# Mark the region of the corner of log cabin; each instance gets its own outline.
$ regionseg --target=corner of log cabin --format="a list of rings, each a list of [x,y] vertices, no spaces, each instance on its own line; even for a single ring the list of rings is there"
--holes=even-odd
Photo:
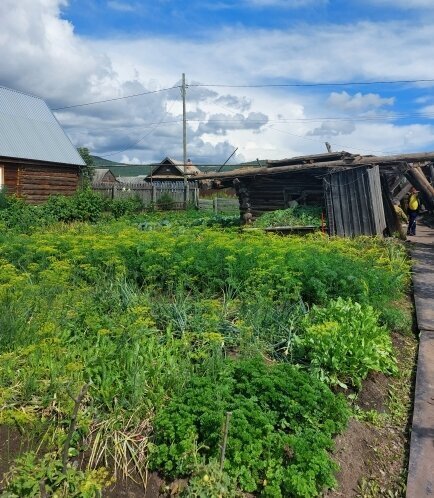
[[[34,204],[45,202],[52,195],[73,195],[77,189],[79,182],[79,168],[74,166],[66,166],[55,164],[34,163],[28,164],[21,162],[2,161],[0,158],[0,163],[4,169],[4,183],[9,194],[15,194],[23,198],[28,202]]]

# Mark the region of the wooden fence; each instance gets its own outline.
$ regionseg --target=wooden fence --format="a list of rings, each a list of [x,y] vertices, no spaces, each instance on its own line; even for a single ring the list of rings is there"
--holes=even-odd
[[[185,207],[192,204],[198,207],[199,197],[199,189],[196,182],[189,182],[185,184],[181,182],[145,182],[139,183],[92,184],[93,190],[103,196],[110,199],[119,199],[138,198],[144,207],[154,205],[162,209],[185,209]]]
[[[216,197],[211,199],[199,199],[198,206],[200,210],[208,211],[212,211],[216,214],[224,213],[225,214],[239,214],[239,202],[237,198],[222,198]]]
[[[351,237],[362,235],[382,235],[386,227],[386,223],[379,170],[378,166],[369,167],[363,166],[342,171],[333,172],[323,178],[329,229],[331,235]]]

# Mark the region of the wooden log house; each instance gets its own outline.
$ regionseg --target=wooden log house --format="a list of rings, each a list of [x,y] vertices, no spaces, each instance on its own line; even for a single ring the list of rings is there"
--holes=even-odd
[[[48,199],[49,195],[71,195],[76,191],[79,180],[80,170],[85,164],[81,157],[44,101],[37,97],[0,86],[0,188],[5,188],[8,194],[14,194],[23,198],[30,203],[40,203]]]
[[[183,181],[185,178],[190,179],[201,173],[200,170],[188,160],[186,165],[181,161],[166,157],[159,164],[153,165],[153,169],[146,179],[150,181],[156,180],[161,181]]]

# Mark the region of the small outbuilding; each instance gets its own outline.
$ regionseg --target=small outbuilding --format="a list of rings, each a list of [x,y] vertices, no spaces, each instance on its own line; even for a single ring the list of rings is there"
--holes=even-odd
[[[106,168],[95,168],[93,171],[92,186],[99,185],[112,185],[118,183],[118,181],[115,176],[110,169]]]
[[[8,194],[15,194],[31,203],[39,203],[47,200],[50,195],[71,195],[77,190],[81,168],[85,166],[83,159],[75,148],[44,100],[40,98],[0,86],[0,188],[6,187]]]
[[[189,159],[185,167],[183,162],[167,157],[158,164],[154,166],[152,171],[147,180],[170,181],[179,181],[184,179],[185,177],[190,178],[200,174],[201,172]]]

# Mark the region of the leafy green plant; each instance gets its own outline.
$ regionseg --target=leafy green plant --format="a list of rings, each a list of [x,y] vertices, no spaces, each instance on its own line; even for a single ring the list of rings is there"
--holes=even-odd
[[[346,240],[318,236],[281,238],[256,231],[243,234],[229,227],[193,225],[202,212],[141,214],[119,220],[98,218],[96,222],[52,223],[76,215],[63,212],[74,199],[52,201],[50,214],[41,206],[29,206],[11,196],[11,206],[0,211],[0,224],[12,223],[0,233],[0,388],[1,422],[36,434],[46,452],[60,454],[74,405],[69,393],[77,393],[84,384],[91,384],[79,412],[71,448],[80,453],[88,444],[91,466],[112,464],[118,477],[145,475],[151,450],[152,467],[171,475],[191,476],[194,493],[207,492],[200,479],[210,475],[221,444],[221,426],[226,411],[232,411],[224,474],[215,474],[215,486],[226,485],[270,496],[312,496],[333,483],[334,464],[328,454],[333,436],[345,425],[345,402],[332,394],[325,382],[357,383],[372,368],[393,372],[392,355],[377,356],[388,347],[387,330],[377,324],[378,313],[402,298],[408,284],[408,261],[401,246],[370,238]],[[324,328],[325,338],[325,352],[313,341]],[[150,230],[136,229],[137,223],[146,223]],[[210,472],[202,475],[202,464]]]
[[[109,483],[108,472],[103,468],[96,470],[82,471],[70,466],[63,473],[62,462],[53,454],[47,454],[40,460],[34,452],[29,452],[18,458],[6,477],[6,488],[4,496],[12,498],[19,498],[45,496],[55,496],[73,498],[93,498],[102,496],[102,491]]]
[[[218,497],[231,498],[242,497],[241,493],[237,489],[235,479],[231,477],[225,472],[222,471],[217,461],[213,460],[206,464],[200,464],[193,470],[193,476],[189,479],[188,486],[182,495],[188,498],[203,498]]]
[[[154,445],[151,455],[151,468],[162,468],[170,476],[187,475],[194,471],[199,455],[207,462],[218,456],[223,417],[226,411],[233,412],[226,455],[225,471],[232,476],[243,490],[250,492],[259,491],[269,496],[315,496],[325,486],[334,486],[333,474],[336,467],[327,452],[332,446],[332,435],[344,428],[349,413],[343,397],[333,395],[323,384],[290,365],[280,364],[266,365],[261,358],[226,363],[226,367],[213,376],[193,376],[184,389],[173,397],[170,403],[157,414],[154,425],[155,430]]]
[[[321,227],[321,218],[322,208],[314,206],[298,206],[296,207],[288,208],[284,210],[278,210],[261,215],[254,223],[254,226],[259,227],[293,226],[308,226]]]
[[[319,377],[332,384],[338,384],[344,387],[348,384],[358,387],[370,371],[375,371],[393,374],[397,372],[395,358],[393,354],[391,339],[386,328],[379,325],[379,314],[370,306],[363,306],[348,299],[339,298],[332,301],[325,307],[314,306],[305,319],[303,329],[300,346],[303,350],[303,355],[309,360],[311,368],[316,372]]]
[[[106,207],[111,214],[117,219],[123,216],[131,215],[138,212],[143,208],[142,203],[138,197],[129,197],[131,198],[119,199],[114,199],[109,201],[106,205]]]

